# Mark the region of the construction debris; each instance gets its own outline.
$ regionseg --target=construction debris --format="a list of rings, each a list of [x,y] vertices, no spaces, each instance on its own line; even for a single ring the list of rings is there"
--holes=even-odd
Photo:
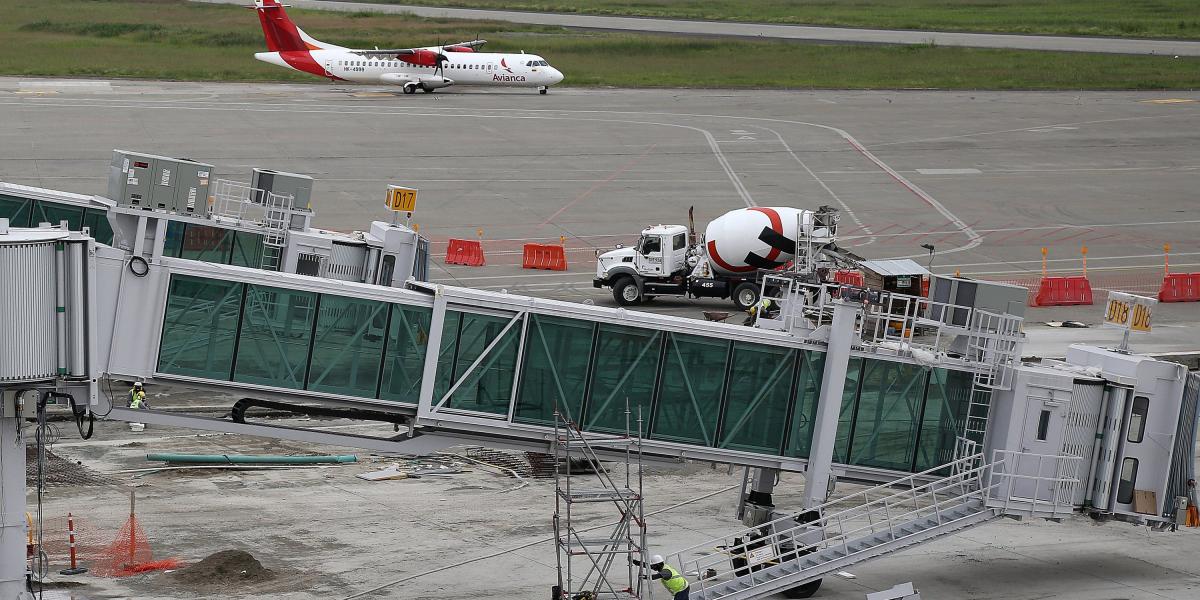
[[[210,590],[225,590],[240,585],[248,585],[273,580],[276,576],[275,572],[266,568],[248,552],[233,549],[220,551],[210,555],[199,562],[168,575],[173,582],[192,588]]]

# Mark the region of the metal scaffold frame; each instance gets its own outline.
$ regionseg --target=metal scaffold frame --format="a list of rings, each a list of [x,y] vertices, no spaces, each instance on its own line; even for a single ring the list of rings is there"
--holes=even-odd
[[[632,435],[632,414],[626,401],[626,433],[622,436],[585,435],[578,425],[556,408],[555,413],[555,512],[553,518],[558,576],[554,597],[563,600],[598,600],[602,598],[637,600],[650,597],[647,581],[646,527],[643,507],[641,438],[643,431],[643,419],[640,409],[636,421],[636,435]],[[604,526],[578,529],[573,522],[574,504],[611,502],[620,515],[605,537],[597,535]],[[624,482],[614,478],[600,461],[595,449],[602,446],[624,448]],[[574,485],[573,458],[581,458],[599,483],[599,488],[582,488]],[[584,574],[575,566],[579,562],[583,562]],[[626,559],[623,566],[616,560],[623,555]],[[591,538],[580,534],[591,533]]]

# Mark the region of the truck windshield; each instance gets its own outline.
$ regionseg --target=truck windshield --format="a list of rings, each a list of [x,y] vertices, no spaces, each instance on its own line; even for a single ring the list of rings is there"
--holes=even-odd
[[[661,239],[657,236],[650,235],[642,237],[639,243],[639,250],[641,254],[646,255],[661,252]]]

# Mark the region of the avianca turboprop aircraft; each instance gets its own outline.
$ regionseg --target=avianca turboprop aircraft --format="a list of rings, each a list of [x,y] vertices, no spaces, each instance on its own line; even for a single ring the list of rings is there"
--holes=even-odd
[[[279,0],[256,0],[253,8],[258,13],[269,51],[254,54],[258,60],[337,81],[401,85],[405,93],[413,93],[419,89],[425,92],[454,85],[538,88],[540,93],[545,94],[550,86],[563,81],[563,75],[539,56],[530,54],[486,53],[476,52],[486,41],[480,40],[430,47],[362,50],[346,48],[318,41],[293,24]]]

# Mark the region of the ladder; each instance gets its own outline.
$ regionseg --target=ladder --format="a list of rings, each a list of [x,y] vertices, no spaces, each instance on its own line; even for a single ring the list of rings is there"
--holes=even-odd
[[[636,600],[643,598],[644,567],[635,567],[632,559],[646,565],[646,531],[642,499],[641,439],[642,419],[638,416],[636,437],[630,435],[630,409],[626,406],[626,432],[625,436],[586,435],[570,418],[555,410],[555,511],[553,519],[558,577],[554,595],[556,600],[566,600],[578,598]],[[575,526],[576,513],[585,507],[611,503],[620,516],[614,525],[582,528]],[[596,450],[601,447],[622,453],[625,457],[623,478],[614,478],[600,461]],[[590,487],[581,487],[575,482],[581,467],[595,476]],[[573,455],[580,463],[573,463]]]
[[[984,485],[984,474],[992,466],[984,464],[982,453],[974,455],[825,503],[799,515],[786,517],[680,550],[667,557],[669,564],[678,565],[691,580],[691,597],[702,600],[730,600],[756,598],[788,590],[859,563],[984,523],[1000,514],[999,510],[988,507],[988,495],[993,485]],[[947,471],[950,475],[927,481]]]
[[[967,353],[975,365],[972,378],[972,386],[966,412],[963,416],[962,436],[978,444],[983,444],[989,418],[992,393],[996,389],[1005,390],[1010,388],[1012,379],[1012,367],[1019,358],[1018,353],[1020,338],[1020,322],[1010,317],[981,310],[973,310],[967,340]]]
[[[263,217],[260,223],[263,228],[263,248],[260,267],[264,270],[278,271],[281,265],[294,197],[290,195],[282,195],[271,192],[261,193],[263,213]]]

